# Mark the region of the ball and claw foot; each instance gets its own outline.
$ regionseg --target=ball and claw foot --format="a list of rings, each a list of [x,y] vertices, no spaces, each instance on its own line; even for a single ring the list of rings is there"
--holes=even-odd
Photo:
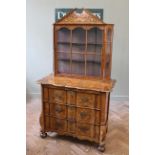
[[[99,151],[104,152],[105,150],[105,144],[101,144],[103,145],[99,145],[98,148]]]
[[[47,137],[47,133],[45,132],[40,132],[40,137],[42,138],[46,138]]]

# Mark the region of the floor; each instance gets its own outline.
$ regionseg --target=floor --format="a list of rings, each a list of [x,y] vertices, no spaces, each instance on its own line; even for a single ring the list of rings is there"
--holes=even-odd
[[[41,102],[40,99],[31,99],[27,104],[26,106],[27,110],[27,128],[26,141],[27,155],[128,155],[129,153],[129,138],[128,134],[129,134],[128,130],[129,124],[128,126],[129,117],[128,119],[129,113],[129,106],[128,102],[112,101],[111,101],[110,105],[109,120],[109,124],[108,133],[106,137],[106,149],[104,153],[99,152],[97,149],[97,145],[93,143],[91,143],[87,141],[81,141],[77,139],[70,137],[63,136],[59,136],[55,133],[48,133],[48,137],[44,139],[40,138],[39,130],[40,130],[39,122],[39,118],[41,106]]]

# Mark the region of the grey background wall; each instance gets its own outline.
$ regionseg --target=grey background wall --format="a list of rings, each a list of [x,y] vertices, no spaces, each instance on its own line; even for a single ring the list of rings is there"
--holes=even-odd
[[[53,72],[53,38],[52,23],[54,23],[55,17],[54,12],[55,8],[84,8],[82,7],[89,8],[104,8],[104,22],[111,23],[115,24],[114,32],[113,53],[112,76],[112,78],[116,79],[117,81],[116,85],[111,96],[114,99],[128,100],[129,94],[129,34],[129,19],[128,0],[68,0],[27,0],[27,33],[26,44],[27,48],[26,69],[26,84],[27,88],[26,92],[28,97],[32,97],[36,96],[40,94],[40,86],[36,84],[36,81],[44,76],[48,75],[49,73]]]

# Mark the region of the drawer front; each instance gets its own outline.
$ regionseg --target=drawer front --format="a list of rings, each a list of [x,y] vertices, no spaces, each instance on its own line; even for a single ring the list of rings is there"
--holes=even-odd
[[[68,121],[59,119],[53,118],[51,118],[51,122],[50,126],[51,124],[51,129],[52,129],[58,132],[66,132],[67,130],[67,122]]]
[[[95,123],[93,124],[99,125],[100,123],[100,119],[101,111],[99,110],[95,110]]]
[[[70,122],[65,120],[57,119],[53,117],[46,116],[45,119],[45,131],[55,131],[59,133],[67,132],[70,133],[75,134],[80,136],[84,136],[86,139],[90,137],[91,138],[92,138],[97,141],[99,140],[99,138],[100,126],[94,126],[92,125],[79,123],[75,124],[75,122]]]
[[[66,117],[66,106],[64,105],[57,104],[51,103],[50,109],[50,113],[53,117],[54,116],[58,118],[65,119]]]
[[[50,111],[50,104],[47,102],[42,103],[44,104],[44,109],[45,115],[49,115]]]
[[[95,110],[86,109],[78,108],[77,109],[77,122],[88,123],[93,123],[91,124],[95,123]]]
[[[78,106],[87,107],[94,108],[95,106],[95,95],[93,94],[79,93],[77,93],[77,104]]]
[[[86,136],[84,137],[89,137],[93,138],[94,134],[94,126],[86,124],[77,123],[76,132],[77,135]]]
[[[76,129],[76,127],[75,122],[72,122],[68,121],[68,132],[71,133],[75,133]]]
[[[68,116],[68,121],[75,122],[76,118],[76,108],[74,107],[68,106],[67,110]]]
[[[71,105],[75,105],[76,100],[75,99],[75,92],[73,91],[67,91],[67,104]]]
[[[100,127],[101,126],[98,125],[94,126],[94,139],[97,141],[99,141],[100,133]]]
[[[48,88],[44,87],[43,88],[43,101],[48,101],[48,97],[49,93],[48,92]]]
[[[45,118],[44,116],[44,120],[45,122],[44,121],[45,131],[51,130],[50,129],[50,117],[46,116]]]
[[[66,91],[65,90],[55,89],[50,89],[49,93],[50,92],[49,96],[50,94],[50,102],[56,103],[60,103],[65,104],[66,102]]]

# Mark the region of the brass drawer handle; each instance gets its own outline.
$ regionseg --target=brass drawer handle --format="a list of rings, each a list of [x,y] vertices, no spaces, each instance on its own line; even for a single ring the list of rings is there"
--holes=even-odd
[[[89,128],[88,127],[84,127],[80,126],[79,129],[83,132],[85,132],[89,130]]]
[[[86,117],[87,115],[88,114],[84,111],[85,112],[81,112],[80,115],[82,117]]]
[[[56,106],[55,109],[56,112],[61,113],[63,111],[65,111],[60,107]]]

